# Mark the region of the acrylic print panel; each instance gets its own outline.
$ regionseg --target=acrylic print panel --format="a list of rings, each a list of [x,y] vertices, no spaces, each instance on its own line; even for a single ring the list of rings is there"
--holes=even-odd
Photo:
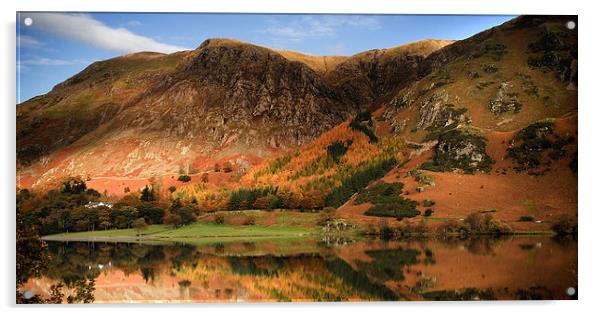
[[[577,16],[494,16],[360,15],[60,13],[22,12],[17,14],[17,303],[126,303],[455,300],[560,300],[577,299]]]

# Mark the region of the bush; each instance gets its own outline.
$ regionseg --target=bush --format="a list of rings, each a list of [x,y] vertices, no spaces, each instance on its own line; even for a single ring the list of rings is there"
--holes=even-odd
[[[539,32],[537,40],[529,44],[529,48],[530,52],[535,54],[530,55],[527,62],[530,67],[535,68],[539,68],[545,71],[553,71],[558,79],[564,82],[572,80],[571,75],[572,69],[571,65],[573,60],[577,58],[577,53],[576,36],[571,36],[566,32],[557,32],[546,29]]]
[[[134,220],[132,224],[132,227],[136,229],[137,235],[140,235],[142,230],[145,230],[147,227],[148,226],[144,218],[139,218],[135,220]]]
[[[519,218],[520,223],[521,222],[533,222],[534,220],[534,216],[532,215],[524,215]]]
[[[180,216],[176,214],[170,212],[165,215],[164,220],[163,219],[164,224],[174,226],[172,227],[177,227],[181,226],[182,222],[182,220]]]
[[[445,170],[442,166],[438,165],[431,161],[427,161],[420,165],[418,169],[423,170],[431,171],[436,172],[444,172]]]
[[[426,209],[424,213],[425,218],[426,217],[430,217],[432,215],[433,211],[433,210],[429,208],[430,209]]]
[[[395,203],[400,201],[400,195],[404,187],[403,183],[398,182],[390,183],[386,183],[382,182],[371,186],[360,191],[360,192],[356,199],[356,202],[361,203],[365,203],[369,202],[373,204],[384,203]]]
[[[554,160],[558,160],[565,155],[566,151],[565,146],[574,141],[574,137],[560,137],[554,133],[554,123],[550,122],[539,122],[532,124],[516,133],[513,137],[507,150],[507,156],[515,162],[515,171],[532,171],[543,165],[550,163],[544,160],[547,153],[547,158]]]
[[[379,230],[378,231],[380,239],[384,240],[388,240],[394,237],[394,232],[392,228],[390,227],[389,226],[386,220],[384,220],[380,223],[379,228]]]
[[[488,233],[496,235],[502,235],[511,234],[512,230],[509,225],[497,219],[493,219],[488,222]]]
[[[436,204],[435,203],[435,202],[429,199],[425,199],[427,200],[423,200],[422,205],[425,207],[430,207]]]
[[[180,175],[177,180],[181,182],[187,182],[191,181],[191,177],[188,175]]]
[[[418,203],[415,201],[404,199],[398,203],[394,203],[380,204],[375,205],[363,214],[370,216],[387,217],[394,217],[399,220],[404,218],[408,218],[415,217],[421,213],[416,208]]]
[[[327,156],[329,160],[335,163],[338,163],[341,157],[344,156],[347,151],[348,147],[351,145],[351,141],[344,143],[340,141],[336,141],[332,143],[327,147]]]
[[[161,223],[165,213],[164,209],[154,206],[150,203],[141,203],[135,206],[138,212],[138,216],[144,218],[147,223],[152,224],[157,224]]]
[[[505,223],[493,218],[491,214],[487,213],[472,213],[467,217],[465,221],[469,226],[472,234],[493,234],[497,235],[504,234],[508,234],[512,232],[511,228]]]
[[[219,214],[215,214],[214,217],[213,222],[216,224],[220,224],[218,225],[224,224],[225,220],[225,218],[224,214],[220,213]]]
[[[168,189],[170,193],[173,193],[178,189],[174,186],[170,186]]]
[[[535,123],[517,132],[511,141],[506,155],[511,158],[516,164],[515,169],[518,171],[523,171],[536,168],[540,165],[543,152],[551,148],[552,144],[548,138],[553,134],[554,124],[549,122],[542,122],[538,123]]]
[[[146,184],[144,188],[143,188],[140,200],[149,202],[154,200],[154,193],[152,188],[149,188],[148,184],[147,186]]]
[[[192,223],[196,221],[196,211],[193,207],[189,206],[184,206],[175,210],[175,212],[181,219],[181,223],[182,225],[186,225]]]
[[[451,171],[454,169],[462,169],[468,173],[473,173],[478,170],[489,172],[494,161],[486,152],[487,141],[484,137],[465,131],[455,129],[442,133],[438,138],[438,143],[435,149],[435,154],[433,160],[433,164],[430,170]],[[429,166],[422,165],[421,168]]]
[[[87,188],[85,181],[80,178],[76,177],[71,177],[64,181],[63,184],[62,193],[73,194],[78,194],[86,192]]]
[[[368,110],[360,113],[350,122],[349,127],[354,130],[364,133],[369,139],[369,143],[375,143],[379,141],[377,137],[370,127],[373,125],[371,114]]]
[[[335,219],[335,217],[336,209],[332,207],[325,207],[320,214],[320,216],[318,220],[318,225],[323,226]]]
[[[434,178],[426,174],[421,170],[417,170],[415,169],[411,171],[410,170],[409,175],[413,177],[415,181],[419,183],[422,186],[426,186],[426,185],[430,186],[434,186],[435,184]],[[422,167],[423,166],[419,167],[422,168]]]
[[[471,213],[465,220],[465,221],[469,226],[472,231],[476,233],[484,233],[488,231],[488,225],[491,220],[492,220],[492,216],[490,214],[476,213]]]
[[[569,216],[564,215],[554,222],[551,228],[557,235],[561,236],[565,236],[570,235],[577,236],[577,222],[569,217]]]
[[[393,217],[397,218],[399,220],[408,217],[413,217],[421,213],[416,208],[418,203],[409,199],[405,199],[400,196],[403,188],[403,183],[379,183],[372,186],[361,191],[356,200],[356,202],[363,203],[369,202],[375,205],[363,214],[370,216]]]
[[[447,221],[438,227],[438,234],[446,236],[451,235],[457,235],[464,236],[470,234],[470,226],[465,223],[456,219],[452,219]]]

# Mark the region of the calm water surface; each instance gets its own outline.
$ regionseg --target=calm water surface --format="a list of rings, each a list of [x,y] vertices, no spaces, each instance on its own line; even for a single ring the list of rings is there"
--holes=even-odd
[[[69,284],[86,277],[95,279],[95,303],[246,301],[325,301],[390,300],[559,299],[574,299],[578,294],[568,295],[567,288],[577,289],[577,242],[546,237],[514,237],[505,239],[431,240],[384,241],[368,240],[267,240],[255,242],[243,242],[194,244],[157,244],[66,242],[49,242],[48,251],[52,260],[41,278],[30,279],[22,289],[35,294],[47,295],[51,285],[61,282]]]

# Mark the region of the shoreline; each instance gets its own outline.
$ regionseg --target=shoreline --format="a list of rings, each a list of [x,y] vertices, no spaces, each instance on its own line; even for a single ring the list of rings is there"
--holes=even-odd
[[[443,235],[435,233],[417,234],[409,234],[389,239],[381,239],[380,235],[362,233],[358,231],[353,232],[335,233],[322,233],[310,232],[293,235],[288,234],[274,235],[256,235],[234,236],[213,235],[172,237],[158,236],[149,235],[145,236],[64,236],[50,235],[42,236],[41,239],[45,241],[58,242],[121,242],[125,243],[138,242],[217,242],[226,242],[249,241],[247,242],[261,241],[294,239],[298,240],[309,239],[320,239],[326,237],[351,237],[363,239],[402,240],[408,238],[430,239],[453,238],[500,238],[517,236],[518,237],[542,237],[540,236],[553,237],[558,235],[552,231],[517,231],[506,234],[449,234]]]

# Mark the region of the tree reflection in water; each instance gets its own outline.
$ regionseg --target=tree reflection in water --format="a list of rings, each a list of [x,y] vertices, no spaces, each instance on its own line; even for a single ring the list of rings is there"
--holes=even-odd
[[[44,297],[37,295],[25,300],[23,293],[18,292],[18,301],[23,303],[94,302],[94,294],[102,296],[101,301],[120,302],[120,298],[140,294],[138,299],[151,300],[194,301],[289,301],[408,300],[539,299],[562,298],[553,280],[542,279],[530,271],[537,268],[552,273],[566,270],[566,266],[546,266],[546,254],[560,247],[568,254],[564,261],[570,264],[576,251],[576,244],[569,241],[556,242],[549,238],[531,239],[479,239],[417,240],[386,242],[360,240],[353,244],[340,245],[309,241],[299,244],[300,249],[290,246],[276,247],[270,241],[204,244],[199,246],[184,244],[100,243],[72,242],[49,242],[47,246],[38,239],[22,240],[19,249],[36,257],[21,257],[19,286],[24,286],[29,278],[45,278],[54,285],[46,287]],[[519,268],[516,272],[533,279],[524,280],[529,285],[517,289],[510,275],[498,277],[513,265]],[[567,280],[576,282],[576,274],[562,276]],[[41,268],[33,272],[22,268],[36,266]],[[497,284],[495,280],[507,280],[507,284]],[[474,286],[465,287],[454,284],[470,284]]]

